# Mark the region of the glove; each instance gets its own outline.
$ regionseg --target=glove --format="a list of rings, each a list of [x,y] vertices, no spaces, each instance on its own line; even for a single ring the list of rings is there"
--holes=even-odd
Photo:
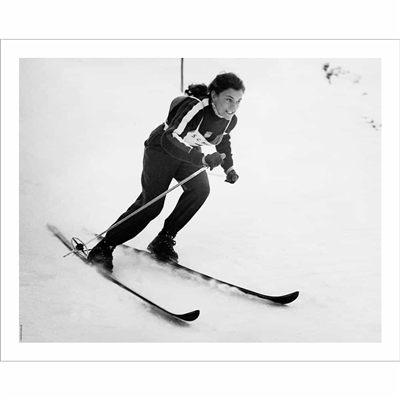
[[[231,170],[230,170],[226,177],[225,183],[226,182],[233,184],[239,179],[239,175],[233,169]]]
[[[222,163],[226,156],[224,153],[220,153],[216,152],[209,155],[206,155],[203,160],[203,163],[211,168],[210,169],[210,170],[222,164]]]

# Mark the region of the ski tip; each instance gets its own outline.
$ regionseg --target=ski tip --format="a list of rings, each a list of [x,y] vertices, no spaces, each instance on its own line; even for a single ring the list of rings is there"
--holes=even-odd
[[[59,230],[56,227],[50,223],[47,223],[46,225],[47,229],[48,229],[53,233],[54,233]]]
[[[267,296],[269,297],[264,296],[263,298],[264,298],[278,304],[285,305],[290,303],[294,301],[298,298],[299,294],[299,292],[297,291],[285,295],[279,296]]]
[[[282,298],[282,304],[288,304],[294,301],[298,298],[299,294],[299,291],[296,291],[287,295]]]
[[[175,315],[180,319],[189,322],[191,322],[195,320],[199,317],[200,313],[200,310],[196,310],[185,314]]]

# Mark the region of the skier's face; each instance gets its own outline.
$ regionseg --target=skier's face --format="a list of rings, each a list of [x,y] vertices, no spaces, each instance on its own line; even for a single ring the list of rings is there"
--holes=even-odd
[[[214,91],[211,92],[211,96],[213,108],[217,115],[228,120],[230,120],[237,110],[241,102],[244,92],[241,90],[228,89],[218,94]]]

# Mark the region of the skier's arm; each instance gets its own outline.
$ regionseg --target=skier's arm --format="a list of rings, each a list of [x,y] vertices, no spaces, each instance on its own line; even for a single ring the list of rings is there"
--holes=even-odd
[[[164,150],[168,152],[173,157],[183,161],[189,162],[198,166],[204,166],[203,161],[204,155],[184,141],[184,137],[187,132],[196,129],[202,119],[203,113],[203,104],[191,98],[190,100],[181,105],[169,123],[167,122],[166,129],[161,138],[161,144]]]

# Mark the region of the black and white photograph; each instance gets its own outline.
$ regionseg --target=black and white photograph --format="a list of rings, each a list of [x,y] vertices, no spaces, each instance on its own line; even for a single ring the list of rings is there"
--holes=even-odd
[[[195,1],[49,1],[3,0],[0,13],[1,67],[1,330],[0,397],[6,399],[128,399],[394,399],[399,397],[399,140],[399,3],[394,1]]]
[[[380,197],[381,193],[381,63],[379,59],[206,59],[202,58],[150,59],[31,59],[20,59],[20,321],[22,342],[250,342],[304,343],[339,342],[369,343],[381,341]]]

